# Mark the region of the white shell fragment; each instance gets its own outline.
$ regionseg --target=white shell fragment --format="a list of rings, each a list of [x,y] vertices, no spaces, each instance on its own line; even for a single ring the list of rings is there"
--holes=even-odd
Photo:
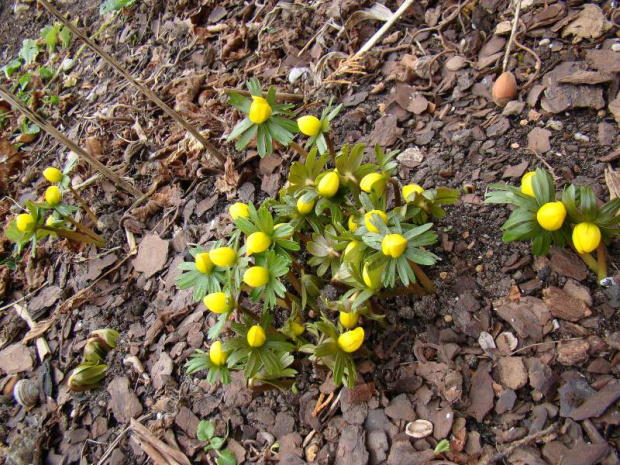
[[[405,432],[408,436],[418,439],[424,438],[430,435],[433,431],[433,427],[432,423],[426,420],[420,420],[422,419],[410,422],[406,425]]]

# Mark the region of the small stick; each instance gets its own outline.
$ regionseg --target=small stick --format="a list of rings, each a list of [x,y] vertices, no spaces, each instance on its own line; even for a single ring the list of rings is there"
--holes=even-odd
[[[302,295],[302,291],[300,282],[299,281],[292,271],[289,271],[286,276],[287,279],[290,283],[293,286],[300,296]]]
[[[607,277],[607,270],[606,249],[602,239],[598,246],[597,250],[597,254],[598,270],[597,276],[599,283],[599,287],[601,281]]]
[[[485,460],[480,462],[481,465],[489,465],[503,459],[510,454],[516,449],[531,442],[532,441],[537,440],[543,437],[551,434],[555,432],[559,426],[558,423],[555,423],[543,430],[536,433],[531,434],[527,436],[522,439],[515,441],[508,446],[504,451],[500,452]]]
[[[104,239],[89,228],[76,221],[72,218],[65,215],[59,213],[59,214],[64,220],[69,222],[84,233],[89,236],[99,241],[104,242]]]
[[[33,111],[4,87],[0,85],[0,96],[22,112],[26,116],[35,123],[70,149],[80,157],[87,161],[91,166],[119,187],[136,197],[142,196],[141,192],[83,149],[63,134]]]
[[[301,102],[304,100],[304,96],[300,94],[288,93],[276,93],[276,100],[290,101]],[[236,93],[247,97],[251,97],[251,93],[246,90],[240,90],[229,88],[217,88],[212,88],[218,92],[222,92],[227,94]]]
[[[56,233],[57,235],[68,239],[91,244],[98,246],[101,246],[105,243],[96,239],[90,236],[80,234],[75,232],[49,226],[41,226],[40,229]]]
[[[69,21],[52,5],[46,0],[38,0],[42,5],[67,28],[80,38],[92,49],[98,54],[142,93],[159,107],[176,122],[183,127],[197,140],[201,143],[206,150],[220,162],[223,166],[226,161],[226,157],[197,130],[151,91],[139,82],[105,51],[96,44]]]
[[[520,48],[529,53],[534,57],[536,61],[535,68],[535,73],[530,78],[527,83],[522,86],[521,90],[527,89],[529,87],[534,83],[539,76],[541,71],[542,63],[540,58],[536,52],[515,40],[515,45]]]
[[[336,154],[334,146],[330,136],[329,133],[325,133],[324,135],[326,142],[327,143],[331,158],[333,164],[336,166]]]
[[[521,0],[516,0],[515,15],[513,19],[513,22],[510,36],[507,44],[503,61],[502,71],[505,72],[507,71],[508,62],[511,49],[514,42],[517,31],[521,6]]]
[[[307,157],[308,153],[305,149],[295,142],[293,141],[292,140],[289,144],[289,147],[293,148],[301,157],[305,159]]]
[[[400,186],[398,185],[398,181],[394,178],[390,178],[389,181],[393,188],[396,207],[400,207],[403,205],[403,201],[400,190]]]
[[[80,194],[72,187],[70,181],[68,185],[69,189],[77,201],[80,205],[85,211],[89,217],[94,223],[96,226],[98,221],[98,220],[96,216],[88,206]]]
[[[427,292],[430,294],[434,294],[434,286],[432,282],[425,273],[419,265],[414,262],[410,261],[411,267],[419,281]]]
[[[369,50],[375,45],[400,17],[413,3],[414,0],[407,0],[403,2],[403,3],[387,22],[370,38],[354,56],[354,57],[358,57],[362,55]]]

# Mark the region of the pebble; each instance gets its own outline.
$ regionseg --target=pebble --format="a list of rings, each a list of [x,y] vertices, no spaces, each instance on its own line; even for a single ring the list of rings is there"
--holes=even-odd
[[[574,139],[581,142],[589,142],[590,140],[591,139],[587,136],[581,133],[575,133],[574,135]]]
[[[512,149],[516,149],[520,148],[520,144],[516,142],[514,142],[511,145],[511,147]]]
[[[564,126],[562,122],[555,120],[551,119],[546,123],[546,127],[556,131],[558,131],[562,130]]]
[[[547,46],[551,44],[551,40],[547,38],[543,38],[539,43],[540,46],[542,47]]]

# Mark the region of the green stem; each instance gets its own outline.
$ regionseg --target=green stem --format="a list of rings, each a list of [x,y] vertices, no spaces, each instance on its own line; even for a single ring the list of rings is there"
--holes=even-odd
[[[598,276],[600,275],[599,266],[599,262],[589,253],[579,253],[570,239],[568,243],[573,250],[591,270]]]
[[[600,286],[600,282],[607,277],[607,270],[606,249],[602,239],[597,249],[597,255],[598,269],[597,276]]]
[[[77,222],[72,218],[65,215],[58,213],[64,220],[69,222],[85,234],[102,243],[105,243],[104,239],[89,228]]]
[[[238,302],[237,303],[237,307],[236,305],[237,310],[253,319],[255,321],[259,323],[260,323],[260,318],[254,313],[242,305]]]

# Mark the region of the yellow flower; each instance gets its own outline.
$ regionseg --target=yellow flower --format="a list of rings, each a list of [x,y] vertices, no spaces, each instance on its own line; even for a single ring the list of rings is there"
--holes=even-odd
[[[374,220],[373,215],[378,215],[385,225],[388,221],[387,215],[383,211],[377,210],[373,210],[365,214],[364,218],[364,222],[366,227],[369,232],[378,233],[378,229],[370,222],[373,218]]]
[[[220,341],[215,341],[211,346],[209,352],[209,357],[212,363],[218,366],[222,366],[226,363],[228,354],[222,350],[222,345]]]
[[[352,329],[356,326],[358,321],[358,315],[352,312],[344,312],[340,311],[339,316],[339,320],[342,326],[347,329]]]
[[[233,221],[239,218],[247,218],[249,215],[249,209],[248,205],[240,202],[237,202],[229,207],[229,213],[233,220]]]
[[[268,283],[270,278],[269,271],[267,268],[260,266],[254,266],[246,270],[243,277],[243,281],[248,285],[255,288],[260,287]]]
[[[349,331],[342,334],[338,337],[338,344],[340,348],[346,352],[350,353],[354,352],[360,348],[364,340],[365,333],[363,327],[359,327],[353,330]]]
[[[274,230],[276,230],[281,227],[288,224],[289,223],[279,223],[274,226]],[[294,233],[294,231],[287,235],[282,237],[284,239],[291,239]]]
[[[272,113],[272,109],[267,100],[262,97],[256,96],[252,96],[253,100],[251,104],[249,114],[249,118],[253,124],[260,124],[264,122],[269,118]]]
[[[319,194],[326,198],[330,198],[334,196],[337,192],[339,188],[339,177],[337,173],[331,171],[323,176],[317,186],[317,190]]]
[[[402,235],[398,234],[389,234],[384,237],[382,244],[382,251],[384,255],[389,256],[393,258],[397,258],[401,256],[405,251],[407,247],[407,240]]]
[[[196,269],[202,273],[206,274],[210,273],[214,265],[210,257],[209,253],[204,252],[202,253],[198,253],[195,258]]]
[[[533,175],[534,177],[535,173],[534,171],[526,173],[522,178],[521,183],[521,191],[522,193],[533,197],[534,193],[532,185]]]
[[[19,231],[24,233],[28,233],[33,231],[35,226],[35,220],[31,214],[21,214],[16,217],[16,226]]]
[[[349,230],[352,232],[354,232],[358,229],[359,225],[357,222],[356,218],[354,215],[350,215],[352,216],[349,216],[348,223]]]
[[[370,194],[374,186],[377,191],[380,191],[384,185],[385,177],[380,173],[370,173],[362,178],[360,182],[360,189]],[[376,186],[374,185],[377,183],[381,183]]]
[[[205,296],[203,300],[204,305],[212,312],[218,314],[226,313],[232,309],[232,300],[226,293],[222,292],[214,292],[216,293],[211,293]]]
[[[247,255],[250,255],[260,253],[268,249],[271,244],[271,240],[269,236],[262,232],[258,231],[253,233],[249,235],[246,241],[246,247]]]
[[[263,346],[266,341],[266,335],[264,329],[259,325],[255,325],[250,328],[247,334],[247,338],[248,344],[252,347],[257,348]]]
[[[57,186],[53,185],[46,189],[45,195],[45,199],[48,204],[52,206],[55,206],[59,204],[61,199],[61,194],[60,190]]]
[[[601,239],[601,233],[599,227],[593,223],[583,222],[576,225],[573,230],[572,239],[574,246],[579,253],[588,253],[596,250],[600,243]]]
[[[305,215],[309,214],[313,210],[315,202],[313,201],[306,203],[302,202],[302,201],[301,197],[297,202],[297,209],[300,214]]]
[[[62,180],[64,175],[63,174],[59,169],[52,167],[48,167],[43,171],[43,175],[45,179],[52,183],[58,183]]]
[[[293,333],[297,336],[299,336],[303,334],[305,330],[304,326],[300,323],[299,319],[298,319],[291,322],[290,327]]]
[[[220,248],[213,249],[209,252],[209,256],[211,260],[215,265],[225,267],[231,266],[235,264],[237,259],[237,254],[232,248],[228,247],[218,247]]]
[[[420,186],[416,184],[409,184],[404,186],[403,185],[402,192],[403,198],[407,201],[411,195],[415,192],[415,193],[422,194],[425,190]]]
[[[382,284],[381,278],[384,266],[380,266],[372,270],[368,270],[368,263],[365,263],[363,269],[362,275],[364,283],[371,289],[376,290],[380,288]]]
[[[360,243],[359,241],[354,240],[350,242],[349,243],[345,249],[344,253],[344,257],[346,261],[347,260],[352,252]]]
[[[322,124],[320,120],[314,116],[310,115],[306,115],[298,118],[297,123],[300,131],[305,135],[312,137],[318,135],[321,130],[321,126]]]
[[[549,231],[554,231],[560,229],[564,222],[567,213],[565,207],[561,201],[557,201],[555,202],[549,202],[541,206],[537,213],[537,220],[541,227]]]

